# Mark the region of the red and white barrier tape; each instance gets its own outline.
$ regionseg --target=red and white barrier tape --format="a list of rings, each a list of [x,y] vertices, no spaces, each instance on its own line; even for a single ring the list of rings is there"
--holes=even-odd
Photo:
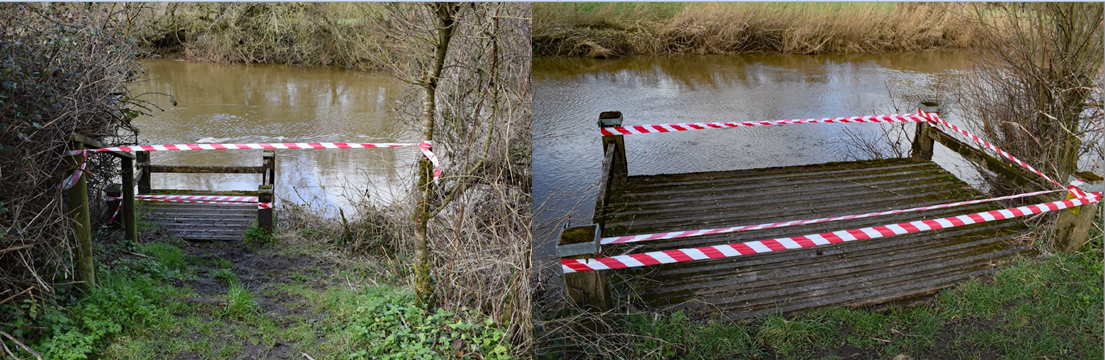
[[[84,158],[81,162],[79,168],[72,173],[67,179],[63,180],[62,184],[58,185],[62,189],[67,190],[71,188],[76,185],[83,173],[86,167],[87,163],[87,153],[83,153]]]
[[[338,149],[361,148],[381,148],[415,146],[423,143],[249,143],[247,144],[176,144],[154,145],[143,145],[112,147],[82,150],[86,151],[121,151],[125,152],[136,151],[176,151],[199,150],[227,150],[250,149]]]
[[[432,141],[426,141],[419,143],[260,143],[238,144],[176,144],[124,146],[70,151],[71,156],[83,152],[87,158],[87,152],[120,151],[128,152],[133,151],[175,151],[198,150],[228,150],[251,149],[342,149],[365,148],[385,148],[417,146],[421,151],[433,164],[435,168],[433,178],[436,184],[441,173],[441,169],[438,159],[430,150],[432,146]],[[75,172],[73,176],[79,178],[81,172]]]
[[[568,273],[636,267],[708,259],[713,259],[816,246],[857,240],[878,238],[909,233],[914,233],[1019,217],[1099,202],[1101,198],[1101,193],[1091,193],[1088,197],[1065,200],[1000,210],[996,210],[931,220],[923,220],[817,234],[694,248],[661,251],[584,259],[561,259],[563,273]]]
[[[112,223],[119,213],[124,203],[120,202],[110,219],[108,221],[109,224]],[[109,197],[109,200],[113,199],[117,199],[121,200],[121,198],[113,198]]]
[[[600,129],[603,136],[674,132],[694,130],[777,125],[819,123],[835,123],[926,122],[934,126],[938,124],[947,127],[996,152],[1006,158],[1057,185],[1062,188],[1063,185],[1008,153],[972,134],[939,118],[937,114],[918,110],[917,113],[894,114],[845,117],[762,121],[739,122],[695,123],[685,123],[604,127]]]
[[[1038,175],[1061,188],[1065,188],[1062,184],[1045,175],[1031,166],[1008,153],[972,134],[939,118],[938,114],[934,113],[929,113],[918,109],[918,115],[929,120],[930,125],[935,123],[949,128],[957,132],[995,152]]]
[[[212,204],[237,205],[247,205],[253,203],[258,204],[258,209],[270,209],[273,207],[273,203],[269,202],[262,203],[260,202],[256,202],[256,197],[253,197],[254,201],[215,201],[197,200],[181,199],[159,198],[152,198],[140,197],[143,196],[149,196],[147,195],[136,195],[135,201],[173,202],[174,203],[189,203]],[[122,197],[107,197],[107,200],[122,200]]]
[[[258,196],[219,196],[197,195],[135,195],[135,199],[161,199],[184,200],[222,201],[229,202],[258,202]]]
[[[669,239],[720,234],[752,230],[775,228],[853,219],[879,216],[945,208],[988,202],[1012,199],[1058,192],[1064,190],[1051,190],[985,199],[965,201],[900,210],[894,210],[855,215],[851,215],[805,220],[797,220],[782,222],[722,228],[647,234],[612,237],[600,238],[600,245]]]
[[[887,122],[891,123],[898,122],[927,122],[925,118],[920,117],[915,113],[907,113],[903,114],[871,115],[865,116],[822,118],[786,120],[757,121],[741,122],[688,123],[681,123],[608,127],[601,128],[602,136],[674,132],[695,130],[777,125],[819,123],[870,123]]]

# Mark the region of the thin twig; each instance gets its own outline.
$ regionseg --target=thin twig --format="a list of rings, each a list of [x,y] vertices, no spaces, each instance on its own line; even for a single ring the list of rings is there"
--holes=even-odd
[[[12,336],[6,333],[7,332],[0,331],[0,335],[2,335],[10,340],[17,345],[22,348],[26,351],[34,356],[37,360],[42,360],[42,356],[29,347],[25,345]],[[9,350],[9,354],[14,358],[14,353],[13,355]],[[6,352],[7,350],[6,346],[5,348]]]
[[[28,292],[36,287],[32,285],[32,286],[28,288],[17,294],[16,294],[4,299],[5,300],[0,301],[0,304],[3,304],[23,294]]]

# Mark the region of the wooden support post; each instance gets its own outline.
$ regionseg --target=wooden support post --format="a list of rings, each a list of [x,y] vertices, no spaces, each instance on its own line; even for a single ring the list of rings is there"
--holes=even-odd
[[[83,282],[81,287],[87,290],[95,288],[95,282],[91,236],[91,228],[88,199],[86,176],[81,176],[75,185],[68,190],[69,206],[76,221],[75,236],[77,245],[75,271],[77,280]],[[69,164],[75,169],[79,169],[84,160],[84,154],[76,154],[68,157]],[[76,141],[70,141],[70,150],[83,150],[83,143]]]
[[[915,136],[912,143],[911,156],[912,160],[917,161],[931,161],[933,156],[933,151],[934,141],[930,134],[933,130],[928,123],[920,122],[916,124]],[[919,109],[932,113],[940,113],[940,106],[934,102],[922,102]]]
[[[1053,235],[1053,246],[1055,250],[1068,253],[1079,251],[1089,238],[1089,233],[1096,214],[1102,203],[1094,203],[1058,212]],[[1100,177],[1093,180],[1083,180],[1091,187],[1097,187],[1089,191],[1101,191],[1101,187],[1103,183]],[[1063,194],[1063,199],[1066,199],[1067,194]]]
[[[274,185],[275,171],[275,149],[265,149],[263,155],[263,161],[262,168],[263,166],[262,181],[262,185]]]
[[[145,151],[136,151],[135,153],[137,162],[141,171],[137,186],[138,186],[138,194],[150,194],[151,182],[150,160],[149,153]]]
[[[564,278],[567,292],[573,304],[592,312],[605,312],[611,308],[611,300],[609,286],[606,275],[604,271],[586,271],[588,272],[567,273]],[[601,237],[601,233],[598,225],[592,225],[568,228],[566,224],[559,237],[557,247],[558,255],[563,258],[593,258],[599,255],[601,249],[598,242]]]
[[[258,209],[258,226],[271,234],[273,229],[273,208],[264,208],[262,209]],[[274,195],[272,185],[260,185],[258,191],[258,201],[262,203],[272,203]]]
[[[615,144],[614,156],[611,165],[611,185],[623,185],[626,183],[628,174],[624,141],[622,135],[602,136],[602,149],[605,151],[610,143]],[[600,128],[621,126],[622,122],[622,113],[615,111],[609,111],[600,113],[598,124]]]
[[[134,160],[125,157],[121,159],[122,167],[121,171],[122,183],[122,207],[120,216],[124,225],[125,239],[135,241],[138,239],[137,234],[137,226],[135,196],[134,165]]]

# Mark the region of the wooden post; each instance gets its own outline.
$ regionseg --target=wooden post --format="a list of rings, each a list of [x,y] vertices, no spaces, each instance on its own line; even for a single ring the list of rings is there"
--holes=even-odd
[[[933,130],[929,124],[924,122],[920,122],[916,124],[915,136],[912,143],[911,156],[912,160],[917,161],[931,161],[933,156],[933,149],[934,141],[930,134]],[[932,113],[940,113],[940,106],[934,102],[922,102],[919,109]]]
[[[121,211],[122,221],[124,225],[125,239],[135,241],[138,239],[137,234],[137,226],[135,200],[134,160],[126,157],[121,158],[122,167],[121,171],[122,183],[122,207]]]
[[[258,209],[258,226],[271,234],[273,229],[273,208],[264,208],[262,209]],[[258,201],[261,203],[273,203],[273,185],[260,185],[258,191]]]
[[[263,155],[263,161],[262,168],[263,166],[262,183],[264,185],[274,185],[275,171],[275,149],[265,149]]]
[[[150,160],[149,153],[145,151],[136,151],[135,153],[137,162],[141,171],[138,181],[138,194],[149,194],[151,187],[151,181]]]
[[[1053,246],[1055,250],[1068,253],[1079,251],[1089,238],[1089,233],[1100,203],[1093,203],[1058,212],[1053,237]],[[1095,176],[1094,180],[1083,179],[1089,186],[1081,187],[1088,192],[1100,192],[1103,182],[1101,178]],[[1068,196],[1064,193],[1064,199]]]
[[[622,135],[610,135],[602,137],[602,149],[605,150],[611,143],[615,144],[615,149],[611,170],[611,185],[623,185],[626,183],[628,174],[624,141]],[[598,124],[600,128],[621,126],[622,122],[622,114],[617,111],[600,112]]]
[[[86,176],[82,175],[74,186],[68,190],[69,206],[76,221],[75,236],[77,245],[75,271],[77,280],[82,282],[81,287],[86,290],[94,288],[95,282],[91,236],[91,228],[88,199]],[[78,170],[84,161],[84,154],[77,154],[68,157],[69,164]],[[70,141],[70,150],[84,150],[83,143],[76,141]]]
[[[611,300],[609,286],[606,275],[604,271],[589,271],[564,274],[564,278],[567,292],[572,303],[589,311],[596,312],[605,312],[611,308]],[[598,225],[592,225],[570,228],[566,226],[562,231],[558,240],[557,249],[558,255],[563,258],[593,258],[599,255],[601,249],[598,240],[602,237]]]

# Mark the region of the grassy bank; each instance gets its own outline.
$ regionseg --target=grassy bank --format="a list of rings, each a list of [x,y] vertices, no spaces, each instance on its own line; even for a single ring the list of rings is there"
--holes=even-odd
[[[551,304],[544,304],[538,328],[539,350],[545,358],[585,358],[589,357],[655,359],[683,358],[692,359],[756,358],[809,359],[855,358],[860,359],[1094,359],[1102,357],[1103,309],[1101,212],[1090,240],[1079,253],[1016,259],[990,277],[967,281],[923,301],[875,308],[828,308],[790,316],[766,316],[751,321],[735,322],[688,318],[680,312],[654,312],[632,308],[619,310],[603,319],[597,319]],[[599,335],[580,326],[590,320],[607,324],[610,329]]]
[[[159,239],[143,243],[110,240],[98,254],[100,286],[83,296],[69,298],[64,306],[40,307],[35,301],[0,306],[0,311],[15,313],[19,324],[0,324],[1,329],[16,336],[46,359],[267,358],[275,357],[329,359],[414,358],[503,358],[511,350],[504,331],[490,318],[476,311],[462,310],[454,312],[416,307],[409,289],[404,258],[367,258],[351,255],[332,248],[321,249],[319,243],[297,234],[285,234],[262,245],[254,241],[226,243],[190,243],[175,239]],[[7,345],[21,358],[34,358],[8,341]]]
[[[534,53],[540,55],[578,55],[594,57],[605,57],[633,54],[731,54],[749,52],[769,52],[802,54],[825,53],[860,53],[921,50],[962,47],[972,43],[973,33],[965,18],[959,15],[960,5],[928,3],[604,3],[534,3],[533,8],[534,27],[533,34]]]

